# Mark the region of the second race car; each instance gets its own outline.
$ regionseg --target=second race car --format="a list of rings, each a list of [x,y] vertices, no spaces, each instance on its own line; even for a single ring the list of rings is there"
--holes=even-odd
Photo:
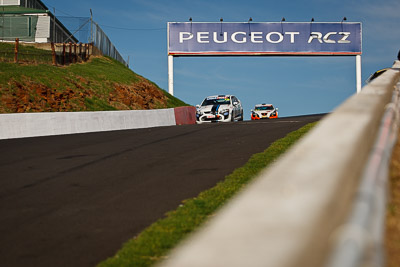
[[[276,108],[271,104],[257,104],[256,106],[255,104],[254,110],[251,110],[251,120],[269,119],[278,118],[278,108]]]

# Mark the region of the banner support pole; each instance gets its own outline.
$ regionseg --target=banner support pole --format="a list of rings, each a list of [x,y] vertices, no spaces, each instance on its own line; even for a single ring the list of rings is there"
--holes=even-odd
[[[168,55],[168,90],[169,94],[173,95],[173,57],[172,55]]]
[[[361,77],[361,55],[356,55],[356,83],[357,93],[360,93],[361,91],[362,86]]]

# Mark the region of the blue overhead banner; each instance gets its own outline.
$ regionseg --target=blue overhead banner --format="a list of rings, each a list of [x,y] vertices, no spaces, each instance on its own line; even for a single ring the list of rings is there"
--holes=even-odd
[[[362,38],[361,29],[361,23],[338,22],[328,23],[319,23],[315,22],[307,23],[276,22],[272,23],[236,23],[224,22],[216,23],[184,22],[168,22],[168,54],[175,56],[216,55],[361,55]]]

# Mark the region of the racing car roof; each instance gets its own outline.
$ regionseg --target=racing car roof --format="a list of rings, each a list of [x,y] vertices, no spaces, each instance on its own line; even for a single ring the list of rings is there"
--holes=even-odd
[[[207,100],[216,99],[224,99],[232,96],[230,95],[212,95],[214,96],[210,96],[206,97]]]
[[[255,105],[255,107],[269,106],[274,106],[271,104],[259,104]]]
[[[383,68],[385,69],[381,69],[377,71],[370,75],[366,81],[366,83],[369,83],[376,78],[388,70],[390,68]]]

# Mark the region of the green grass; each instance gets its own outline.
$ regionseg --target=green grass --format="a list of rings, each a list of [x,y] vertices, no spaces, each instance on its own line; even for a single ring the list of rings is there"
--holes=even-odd
[[[98,85],[105,83],[104,87],[116,82],[123,84],[128,84],[139,80],[138,76],[127,67],[115,60],[105,57],[101,57],[97,58],[94,58],[89,62],[81,64],[72,64],[66,67],[56,67],[48,64],[30,65],[22,65],[4,62],[0,62],[0,85],[9,80],[13,79],[18,81],[22,81],[27,78],[33,81],[43,83],[47,82],[52,85],[57,84],[63,85],[69,79],[73,79],[77,77],[84,77],[85,79]],[[67,82],[67,86],[72,84]]]
[[[28,54],[45,56],[50,55],[50,60],[41,63],[47,63],[49,64],[31,65],[8,64],[1,59],[10,59],[14,60],[14,44],[0,43],[0,65],[1,63],[0,81],[15,76],[18,80],[22,74],[31,78],[35,77],[37,81],[46,80],[53,80],[55,77],[59,82],[65,76],[79,76],[101,82],[116,82],[126,84],[138,81],[138,76],[128,68],[121,63],[108,57],[95,58],[86,64],[72,64],[67,67],[57,67],[51,66],[51,51],[36,48],[29,46],[20,45],[19,49],[22,54]],[[5,73],[8,74],[6,77]]]
[[[168,100],[167,101],[167,108],[171,108],[183,106],[191,106],[189,105],[177,98],[171,95],[167,92],[165,90],[161,89],[163,92],[166,97],[167,95]]]
[[[86,98],[85,100],[85,104],[87,108],[87,110],[93,111],[97,110],[108,111],[116,110],[117,109],[111,106],[103,100],[96,98],[98,97],[93,97],[91,98]]]
[[[147,228],[136,237],[125,243],[120,251],[113,257],[106,260],[98,265],[99,267],[120,266],[133,266],[137,267],[150,266],[163,259],[168,252],[178,244],[186,236],[209,218],[235,194],[242,189],[263,169],[274,161],[313,127],[317,123],[311,123],[293,132],[285,137],[275,142],[263,152],[253,155],[243,167],[237,169],[214,187],[199,194],[196,198],[185,200],[177,209],[166,214],[166,217],[157,221]]]
[[[77,103],[72,111],[91,111],[112,110],[116,109],[108,103],[109,94],[114,90],[116,84],[129,86],[141,82],[144,78],[138,75],[128,68],[119,62],[108,57],[94,57],[89,62],[60,67],[53,66],[50,64],[39,64],[35,65],[17,64],[6,62],[0,60],[0,98],[6,91],[10,94],[15,93],[18,89],[17,84],[21,84],[31,88],[30,84],[46,85],[48,88],[55,89],[60,92],[67,90],[72,90],[76,92],[89,92],[91,96],[84,100],[84,109]],[[188,106],[184,102],[172,96],[153,83],[167,98],[166,103],[159,102],[155,99],[156,106],[152,108],[169,108],[183,106]],[[4,112],[8,112],[7,108],[0,101],[0,109]]]
[[[52,52],[47,50],[39,49],[32,46],[28,46],[20,44],[19,47],[19,53],[18,57],[19,61],[36,63],[45,63],[52,64]],[[0,61],[12,62],[14,61],[15,49],[15,43],[0,43]]]
[[[167,103],[167,108],[171,108],[185,106],[190,106],[190,105],[175,97],[171,95],[166,91],[163,89],[162,89],[156,84],[150,81],[152,83],[159,89],[163,92],[164,95],[168,98]]]
[[[90,62],[86,64],[72,64],[68,67],[68,71],[75,74],[83,77],[87,77],[97,81],[111,83],[118,82],[116,83],[127,84],[139,81],[139,77],[133,72],[128,68],[121,63],[111,58],[107,57],[102,57],[98,58],[95,58]]]

